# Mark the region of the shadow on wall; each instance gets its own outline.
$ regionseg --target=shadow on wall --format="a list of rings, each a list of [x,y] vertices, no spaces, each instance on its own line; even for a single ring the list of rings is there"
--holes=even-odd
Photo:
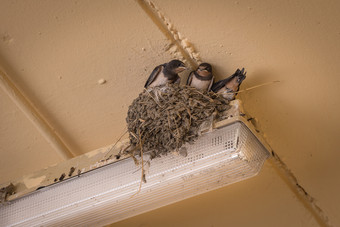
[[[243,90],[273,81],[277,80],[278,76],[275,72],[265,69],[261,69],[254,72],[247,73],[247,78],[243,83],[240,88],[241,93],[237,95],[237,98],[242,100],[246,112],[250,117],[255,118],[259,118],[256,115],[262,116],[262,114],[257,113],[259,110],[258,106],[263,105],[268,106],[264,104],[269,101],[273,101],[274,97],[272,92],[270,90],[274,87],[278,88],[278,84],[272,84],[252,89],[252,90],[241,92]],[[257,119],[261,121],[256,122],[256,127],[262,132],[264,132],[263,126],[261,124],[262,119]],[[267,114],[271,110],[266,110]],[[283,83],[280,81],[279,86]],[[270,113],[273,114],[275,113]]]
[[[333,160],[331,151],[336,151],[332,145],[336,142],[318,135],[323,134],[335,135],[335,130],[334,123],[320,114],[324,114],[318,108],[322,108],[323,103],[317,103],[313,100],[313,96],[308,94],[311,91],[294,91],[299,81],[295,74],[287,75],[281,75],[277,72],[263,69],[250,73],[242,86],[240,90],[279,79],[281,83],[272,84],[241,93],[237,97],[243,101],[245,110],[250,116],[258,119],[257,126],[264,135],[266,140],[273,149],[294,172],[296,168],[301,169],[310,169],[310,165],[316,163],[326,169],[332,164],[328,160]],[[311,172],[306,174],[319,177],[320,172],[316,169]],[[326,149],[329,152],[321,152]],[[304,186],[311,188],[309,184]],[[327,176],[320,177],[326,179]]]
[[[38,111],[47,121],[58,134],[62,139],[64,143],[68,146],[75,155],[80,155],[81,151],[80,146],[73,141],[77,141],[71,137],[72,136],[63,130],[62,124],[58,121],[48,109],[41,105],[39,99],[32,90],[23,83],[25,82],[18,80],[17,76],[21,74],[18,70],[14,69],[11,65],[6,59],[0,52],[0,66],[17,87],[24,95],[35,107]],[[24,74],[24,72],[21,73]]]

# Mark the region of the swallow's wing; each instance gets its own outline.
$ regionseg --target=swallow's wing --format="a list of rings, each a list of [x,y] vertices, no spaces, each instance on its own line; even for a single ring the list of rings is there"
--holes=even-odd
[[[163,68],[165,66],[161,65],[158,65],[160,66],[155,67],[151,74],[150,75],[144,86],[144,88],[146,88],[151,84],[152,84],[159,74]]]
[[[227,78],[219,81],[213,84],[211,88],[212,91],[216,92],[226,85],[228,83],[236,76],[241,72],[239,69],[237,69],[234,74],[233,74]]]
[[[191,84],[194,73],[194,71],[193,71],[189,74],[186,85],[190,86]]]
[[[209,86],[207,91],[209,92],[211,89],[214,82],[214,77],[213,75]]]
[[[225,86],[228,81],[229,78],[226,79],[222,80],[221,80],[217,82],[212,85],[211,90],[216,93],[217,92],[222,88]]]

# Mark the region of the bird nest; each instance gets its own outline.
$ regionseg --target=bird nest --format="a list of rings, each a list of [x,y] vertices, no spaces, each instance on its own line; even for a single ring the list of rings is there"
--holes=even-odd
[[[204,91],[191,87],[174,84],[167,84],[167,85],[146,89],[133,101],[128,110],[128,114],[126,119],[128,127],[129,136],[131,145],[136,148],[125,152],[132,155],[148,154],[153,158],[178,150],[186,143],[193,144],[200,134],[200,127],[204,122],[221,117],[223,112],[229,109],[228,101],[216,93]]]

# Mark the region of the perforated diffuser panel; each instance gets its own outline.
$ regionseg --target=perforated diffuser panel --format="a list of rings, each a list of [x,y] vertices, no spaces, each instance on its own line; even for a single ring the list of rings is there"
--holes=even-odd
[[[136,165],[132,159],[126,159],[85,174],[79,177],[48,187],[35,193],[14,201],[9,205],[0,207],[0,226],[100,226],[111,223],[181,200],[254,176],[259,172],[269,153],[260,142],[242,122],[237,122],[204,135],[193,145],[189,145],[187,158],[173,154],[151,160],[150,165],[146,164],[146,177],[147,183],[143,183],[141,191],[137,194],[141,178],[141,167]],[[147,155],[143,158],[148,160]]]

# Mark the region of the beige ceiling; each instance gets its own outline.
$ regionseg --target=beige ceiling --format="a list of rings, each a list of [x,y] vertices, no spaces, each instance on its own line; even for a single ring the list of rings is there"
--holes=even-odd
[[[258,125],[273,149],[288,166],[298,180],[334,226],[340,226],[340,195],[339,135],[340,117],[340,75],[340,20],[338,13],[340,6],[339,1],[265,1],[234,1],[154,0],[154,5],[171,21],[172,31],[177,30],[191,42],[202,60],[212,64],[217,78],[221,79],[230,74],[238,67],[245,67],[248,72],[242,89],[278,79],[280,83],[239,94],[247,112],[258,120]],[[151,18],[143,8],[144,1],[76,1],[29,0],[25,1],[1,0],[0,5],[0,65],[9,77],[48,122],[69,150],[76,156],[115,142],[125,130],[125,117],[129,104],[142,91],[145,80],[155,66],[182,55],[174,50],[164,28],[160,28],[155,15]],[[117,223],[116,226],[225,226],[229,223],[233,226],[284,226],[318,226],[317,222],[271,166],[267,162],[260,176]],[[4,90],[0,90],[0,182],[6,182],[17,177],[62,161],[63,157],[56,152],[34,125],[14,103]],[[103,85],[97,82],[102,79],[107,80]]]

